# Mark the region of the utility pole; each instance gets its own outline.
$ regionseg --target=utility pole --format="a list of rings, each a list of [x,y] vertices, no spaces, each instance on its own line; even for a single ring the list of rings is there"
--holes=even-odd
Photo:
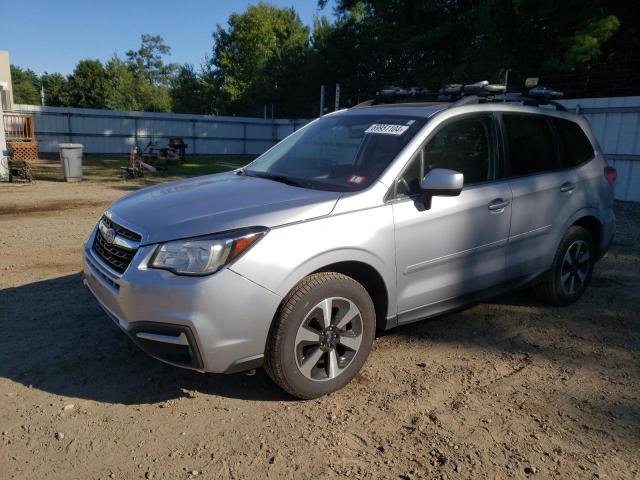
[[[323,116],[324,110],[325,90],[325,86],[323,85],[321,85],[320,94],[320,107],[319,116]]]
[[[336,83],[335,90],[335,102],[334,109],[335,111],[339,110],[340,96],[340,84],[338,83]]]
[[[40,94],[41,98],[41,106],[45,107],[45,96],[43,80],[43,75],[42,73],[40,74],[41,90]]]
[[[4,119],[2,102],[0,100],[0,181],[9,181],[9,177],[8,152],[6,141],[4,126]],[[8,89],[8,85],[4,83],[0,83],[0,91],[4,91]]]

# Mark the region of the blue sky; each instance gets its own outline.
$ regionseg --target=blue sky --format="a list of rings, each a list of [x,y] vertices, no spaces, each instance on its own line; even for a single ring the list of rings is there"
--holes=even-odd
[[[1,0],[0,5],[0,50],[9,50],[11,62],[23,68],[30,68],[38,73],[47,72],[70,73],[79,60],[87,58],[108,59],[114,52],[124,56],[125,51],[139,47],[141,33],[161,35],[172,49],[170,61],[178,63],[190,63],[198,65],[211,50],[212,42],[211,35],[217,23],[226,26],[229,15],[234,12],[242,12],[249,5],[259,1],[201,0],[110,0],[106,1],[86,0],[25,0],[21,1]],[[295,8],[304,23],[311,25],[314,15],[318,13],[317,0],[268,0],[273,5]],[[334,1],[330,2],[320,13],[332,17]]]

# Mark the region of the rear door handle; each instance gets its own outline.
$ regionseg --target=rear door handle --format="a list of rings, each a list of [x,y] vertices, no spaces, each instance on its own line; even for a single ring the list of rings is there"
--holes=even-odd
[[[570,192],[574,190],[576,186],[572,183],[570,182],[566,182],[561,185],[560,190],[562,192]]]
[[[497,199],[493,201],[488,205],[488,209],[491,211],[497,211],[502,210],[507,207],[510,203],[510,200]]]

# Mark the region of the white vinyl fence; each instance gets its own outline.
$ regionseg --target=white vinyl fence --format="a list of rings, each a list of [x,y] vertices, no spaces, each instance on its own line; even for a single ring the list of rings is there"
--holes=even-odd
[[[616,168],[618,173],[618,179],[616,187],[616,198],[621,200],[634,201],[640,202],[640,96],[626,97],[597,98],[565,100],[561,102],[572,112],[582,114],[587,118],[596,137],[610,164]]]
[[[15,105],[14,111],[31,114],[35,117],[36,133],[40,153],[58,152],[58,143],[82,143],[86,153],[101,154],[128,154],[134,145],[144,148],[151,140],[167,143],[170,137],[181,137],[188,145],[187,154],[207,155],[224,154],[257,155],[305,124],[306,120],[269,119],[147,112],[119,111],[24,105]]]
[[[40,152],[56,152],[58,143],[74,142],[84,144],[86,153],[108,153],[127,154],[134,144],[142,148],[150,141],[167,141],[172,137],[180,137],[189,145],[187,153],[204,155],[223,154],[239,154],[256,155],[263,152],[275,143],[305,124],[307,120],[268,119],[160,113],[111,111],[104,110],[16,105],[15,111],[34,115]],[[616,190],[616,199],[640,201],[640,96],[629,97],[577,99],[561,101],[569,110],[583,115],[588,119],[597,138],[610,163],[618,170],[618,182]]]

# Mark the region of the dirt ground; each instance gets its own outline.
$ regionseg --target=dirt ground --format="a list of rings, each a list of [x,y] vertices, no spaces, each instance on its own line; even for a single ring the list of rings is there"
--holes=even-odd
[[[591,287],[578,303],[568,308],[550,308],[537,302],[526,290],[460,312],[401,328],[380,336],[362,373],[344,390],[316,401],[295,401],[275,387],[261,370],[254,375],[204,375],[167,366],[141,353],[106,316],[81,283],[81,244],[109,202],[137,186],[120,182],[68,184],[42,181],[30,186],[0,185],[0,476],[4,479],[213,478],[228,479],[353,477],[358,478],[586,478],[639,478],[640,472],[640,205],[617,204],[618,233],[610,254],[597,265]]]

